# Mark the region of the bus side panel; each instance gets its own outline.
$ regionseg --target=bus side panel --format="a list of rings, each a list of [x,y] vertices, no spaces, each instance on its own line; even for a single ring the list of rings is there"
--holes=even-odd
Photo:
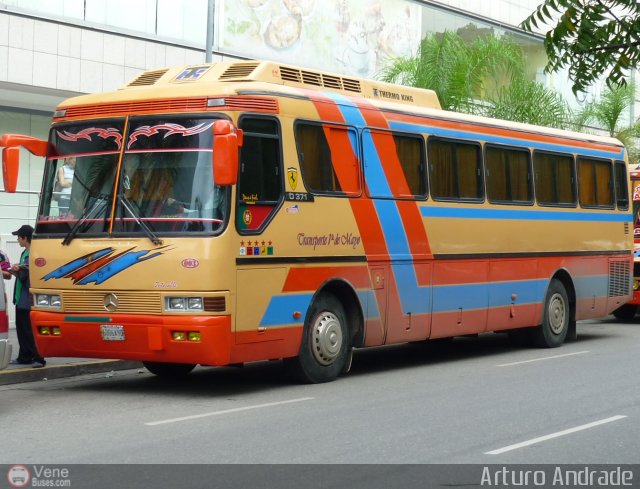
[[[487,261],[454,260],[443,262],[436,262],[434,266],[433,291],[433,312],[431,338],[438,338],[477,333],[487,330],[487,310],[489,302],[489,297],[487,283],[489,266]]]
[[[418,277],[429,277],[431,269],[431,264],[425,263],[400,263],[391,265],[395,280],[390,281],[389,292],[388,320],[386,344],[428,339],[430,333],[431,319],[431,288],[428,283],[424,284],[419,284]]]
[[[541,292],[544,288],[543,281],[538,279],[538,259],[503,259],[491,261],[489,268],[489,299],[488,328],[494,331],[530,326],[537,323]]]
[[[555,257],[543,258],[539,260],[540,272],[540,277],[546,277],[547,283],[559,271],[563,270],[567,272],[575,289],[576,303],[576,320],[604,317],[607,313],[609,273],[608,272],[609,256],[603,255],[601,256],[593,256]],[[542,311],[541,309],[537,325],[541,320]],[[544,294],[541,300],[544,301]]]
[[[283,329],[287,327],[302,327],[305,315],[311,299],[311,293],[307,291],[298,292],[289,294],[273,294],[282,290],[286,279],[287,268],[282,267],[274,268],[273,267],[256,268],[242,269],[237,271],[237,291],[234,330],[236,344],[271,341],[284,339]],[[299,312],[299,317],[294,317],[294,312]]]
[[[384,343],[386,335],[388,294],[387,279],[388,276],[387,267],[375,265],[371,267],[369,271],[371,279],[371,285],[373,294],[366,304],[365,310],[365,323],[364,346],[378,346]]]

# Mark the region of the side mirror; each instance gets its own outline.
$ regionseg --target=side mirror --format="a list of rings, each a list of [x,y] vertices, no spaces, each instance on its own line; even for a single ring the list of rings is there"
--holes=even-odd
[[[48,148],[48,142],[40,139],[29,136],[12,134],[5,134],[0,137],[0,146],[3,147],[2,154],[2,172],[5,190],[7,192],[12,193],[16,192],[19,169],[19,147],[22,146],[31,153],[37,156],[46,156]]]
[[[19,153],[20,151],[18,147],[7,147],[2,150],[2,173],[5,191],[9,193],[15,193],[17,188],[18,175],[19,171]]]
[[[231,122],[227,120],[217,120],[213,126],[213,153],[212,157],[213,163],[214,184],[223,186],[237,183],[238,168],[239,162],[239,149],[242,145],[242,131],[235,128]]]

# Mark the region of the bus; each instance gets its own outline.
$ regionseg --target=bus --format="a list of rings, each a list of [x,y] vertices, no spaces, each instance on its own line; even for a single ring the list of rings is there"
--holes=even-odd
[[[640,305],[640,164],[630,165],[629,173],[631,181],[632,208],[634,223],[634,244],[635,248],[634,255],[633,283],[632,287],[633,293],[633,297],[628,303],[613,311],[613,315],[618,319],[622,321],[628,321],[633,320],[637,313]]]
[[[557,347],[576,336],[576,321],[608,315],[631,299],[633,236],[627,156],[624,146],[614,139],[443,111],[433,91],[262,61],[240,61],[165,68],[145,72],[117,91],[73,97],[56,107],[47,141],[14,134],[1,136],[5,191],[15,191],[21,150],[47,157],[30,259],[33,329],[42,355],[139,360],[155,375],[174,376],[189,373],[196,366],[221,366],[280,359],[299,380],[314,383],[330,381],[349,371],[354,349],[496,332],[542,347]],[[74,158],[66,198],[59,197],[61,168]]]

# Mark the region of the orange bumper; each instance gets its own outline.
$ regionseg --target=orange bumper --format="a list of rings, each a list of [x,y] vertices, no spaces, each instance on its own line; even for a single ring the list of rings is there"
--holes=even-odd
[[[76,315],[38,311],[31,311],[32,326],[39,353],[45,357],[70,357],[116,359],[212,365],[228,365],[232,343],[231,320],[230,316],[162,316],[140,315]],[[104,340],[101,330],[102,326],[123,326],[124,340]],[[173,340],[173,331],[194,332],[200,333],[200,341],[183,341]],[[55,336],[42,334],[40,328],[58,326],[61,334]]]

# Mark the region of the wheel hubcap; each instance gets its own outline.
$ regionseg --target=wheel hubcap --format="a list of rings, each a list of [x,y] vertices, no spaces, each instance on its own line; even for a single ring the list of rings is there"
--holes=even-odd
[[[560,294],[554,294],[550,299],[548,313],[549,324],[552,332],[557,335],[561,334],[564,328],[565,324],[566,307],[563,299]]]
[[[325,365],[329,365],[335,360],[339,353],[343,342],[342,330],[339,319],[332,312],[324,312],[317,318],[312,331],[311,344],[313,354],[318,363]]]

